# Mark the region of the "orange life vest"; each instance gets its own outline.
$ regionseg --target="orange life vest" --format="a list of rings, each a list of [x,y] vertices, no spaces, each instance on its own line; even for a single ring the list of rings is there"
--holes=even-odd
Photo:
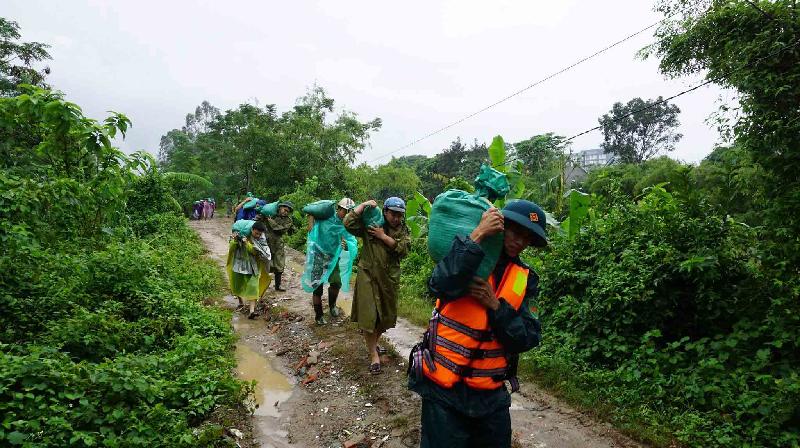
[[[506,354],[501,344],[495,338],[489,325],[487,310],[474,298],[468,295],[441,305],[441,299],[437,301],[424,342],[418,353],[417,367],[421,365],[423,374],[441,387],[450,388],[456,383],[462,381],[468,386],[475,389],[492,390],[502,387],[504,380],[509,379],[512,383],[512,390],[519,388],[516,379],[509,376]],[[510,261],[497,288],[493,273],[489,278],[489,282],[496,296],[503,299],[516,310],[520,310],[526,290],[529,270]]]

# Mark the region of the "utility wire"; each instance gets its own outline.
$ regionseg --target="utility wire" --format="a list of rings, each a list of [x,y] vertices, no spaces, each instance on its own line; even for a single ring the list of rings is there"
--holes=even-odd
[[[572,69],[635,37],[669,19],[674,13],[662,19],[599,50],[594,53],[579,60],[570,65],[547,76],[482,108],[459,119],[445,126],[428,133],[421,137],[416,139],[409,143],[392,151],[390,151],[368,161],[373,162],[403,150],[455,126],[469,119],[511,99],[547,81]]]
[[[619,121],[631,116],[647,110],[694,91],[713,82],[717,82],[735,72],[756,64],[768,58],[775,56],[787,49],[800,45],[800,38],[792,43],[784,46],[777,50],[757,59],[750,63],[738,68],[730,70],[714,78],[705,81],[688,89],[682,91],[667,98],[662,99],[644,107],[639,108],[613,120],[612,123]],[[599,125],[578,133],[563,140],[564,143],[572,141],[576,138],[602,128],[603,126]],[[518,156],[505,162],[512,163],[520,159]]]

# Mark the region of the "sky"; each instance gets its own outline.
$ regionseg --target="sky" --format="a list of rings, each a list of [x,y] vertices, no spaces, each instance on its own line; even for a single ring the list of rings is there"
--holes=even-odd
[[[241,103],[276,104],[279,111],[288,110],[314,83],[324,88],[339,107],[356,112],[363,122],[380,116],[384,124],[358,159],[373,164],[390,160],[383,155],[436,154],[456,138],[489,142],[498,133],[511,143],[548,131],[568,137],[597,125],[597,119],[619,101],[672,95],[700,82],[700,78],[667,79],[658,72],[658,60],[637,58],[637,52],[655,40],[648,31],[596,58],[523,93],[448,130],[402,150],[397,149],[529,85],[662,18],[652,10],[652,2],[639,0],[536,0],[504,1],[438,0],[397,2],[313,1],[200,1],[2,0],[0,16],[19,22],[23,40],[51,44],[49,83],[66,94],[67,99],[80,105],[88,117],[103,119],[109,110],[126,113],[134,125],[120,146],[124,151],[146,150],[157,154],[160,137],[171,129],[180,128],[186,115],[204,100],[225,111]],[[719,141],[718,134],[707,118],[732,96],[712,84],[673,101],[681,108],[679,132],[685,135],[670,156],[688,162],[699,162]],[[574,152],[600,146],[602,135],[597,130],[572,141]]]

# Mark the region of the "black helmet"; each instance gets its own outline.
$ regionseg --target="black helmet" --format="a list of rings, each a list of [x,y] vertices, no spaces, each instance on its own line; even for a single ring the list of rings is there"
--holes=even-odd
[[[544,211],[536,204],[530,201],[524,200],[514,200],[507,203],[502,212],[504,218],[508,219],[524,227],[532,232],[534,237],[531,243],[532,246],[541,247],[547,246],[548,242],[546,234],[546,216]]]

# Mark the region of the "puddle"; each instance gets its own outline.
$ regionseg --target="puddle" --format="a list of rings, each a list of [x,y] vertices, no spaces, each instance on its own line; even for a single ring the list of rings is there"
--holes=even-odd
[[[232,320],[233,328],[240,338],[236,345],[235,355],[237,362],[236,372],[238,377],[248,381],[255,380],[256,384],[254,392],[255,401],[258,406],[254,412],[253,422],[257,439],[262,447],[273,447],[280,448],[293,446],[287,441],[288,433],[284,428],[285,424],[281,406],[288,401],[287,406],[291,407],[291,400],[293,396],[294,386],[290,379],[276,366],[277,361],[250,346],[255,343],[257,348],[260,340],[259,335],[264,335],[267,331],[266,321],[259,319],[250,320],[238,313],[234,313]],[[233,297],[226,297],[226,302],[231,306],[235,307],[236,301]]]
[[[237,373],[239,377],[247,381],[256,380],[255,397],[258,406],[254,414],[258,416],[265,416],[278,417],[280,414],[278,405],[289,399],[292,393],[292,387],[285,375],[272,367],[271,361],[242,342],[236,344]]]

